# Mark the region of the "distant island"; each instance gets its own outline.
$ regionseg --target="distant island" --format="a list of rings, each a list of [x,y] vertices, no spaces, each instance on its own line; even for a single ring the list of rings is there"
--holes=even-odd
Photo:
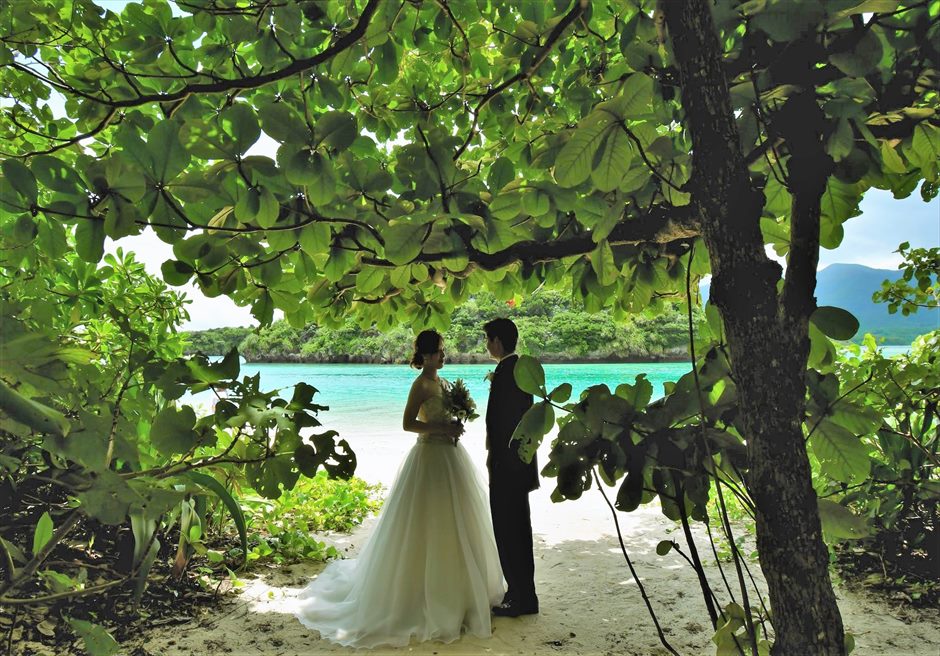
[[[448,361],[456,363],[490,362],[484,347],[482,324],[496,316],[510,316],[520,329],[520,351],[539,352],[541,361],[564,363],[583,362],[678,361],[687,359],[687,319],[683,304],[668,305],[660,312],[615,319],[609,310],[589,314],[560,292],[546,291],[526,299],[525,303],[515,307],[486,292],[473,297],[454,311],[445,337]],[[360,328],[352,318],[336,330],[311,324],[302,328],[294,328],[285,321],[277,321],[267,328],[220,328],[186,333],[189,353],[222,354],[235,347],[248,362],[367,363],[404,363],[410,359],[415,327],[404,323],[387,332]]]
[[[687,359],[687,320],[683,304],[666,305],[663,311],[615,319],[609,310],[591,314],[559,292],[548,291],[532,296],[518,306],[512,306],[488,293],[475,296],[454,311],[446,336],[448,361],[459,363],[488,362],[483,345],[481,325],[494,316],[510,316],[520,328],[520,349],[539,353],[544,363],[676,361]],[[227,327],[186,333],[187,353],[223,354],[235,346],[249,362],[366,363],[407,363],[415,327],[403,324],[388,332],[361,328],[350,318],[338,330],[312,325],[297,329],[280,320],[265,328]],[[861,323],[855,341],[870,333],[887,345],[909,345],[918,335],[940,328],[940,310],[922,310],[910,316],[888,314],[887,305],[872,302],[872,296],[885,280],[897,280],[901,274],[897,270],[877,269],[855,264],[833,264],[818,272],[816,293],[818,305],[834,305],[850,311]],[[703,298],[707,298],[709,286],[702,284]]]

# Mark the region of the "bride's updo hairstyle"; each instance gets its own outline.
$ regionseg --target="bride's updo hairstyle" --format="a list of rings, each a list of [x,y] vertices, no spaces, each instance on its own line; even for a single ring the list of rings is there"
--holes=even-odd
[[[414,353],[409,366],[420,370],[424,365],[424,356],[436,353],[441,348],[442,337],[436,330],[423,330],[416,338],[414,342]]]

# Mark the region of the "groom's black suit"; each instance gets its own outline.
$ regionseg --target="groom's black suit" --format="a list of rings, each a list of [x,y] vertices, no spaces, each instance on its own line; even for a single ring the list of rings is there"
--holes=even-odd
[[[523,415],[533,405],[533,397],[519,389],[514,380],[514,368],[519,356],[511,355],[498,364],[492,379],[486,414],[486,446],[488,450],[487,467],[489,475],[490,501],[495,536],[503,572],[508,584],[507,600],[521,607],[537,607],[534,579],[533,544],[528,493],[539,487],[538,469],[535,457],[527,464],[518,456],[518,442],[512,442],[511,437]]]

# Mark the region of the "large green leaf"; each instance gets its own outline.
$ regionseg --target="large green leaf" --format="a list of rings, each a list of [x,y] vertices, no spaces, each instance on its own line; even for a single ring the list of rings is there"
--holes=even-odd
[[[355,116],[347,112],[333,111],[325,114],[318,119],[315,128],[315,133],[319,141],[339,150],[344,150],[350,146],[358,135],[357,125]]]
[[[242,554],[243,564],[247,564],[248,547],[247,534],[247,524],[240,505],[226,488],[213,477],[198,471],[187,472],[187,477],[216,495],[229,512],[236,526],[242,548]]]
[[[421,251],[423,241],[428,231],[428,227],[424,222],[408,220],[397,220],[390,223],[384,234],[385,242],[385,255],[393,264],[402,265],[411,262]]]
[[[856,334],[859,328],[859,322],[851,313],[841,308],[830,306],[820,306],[811,315],[810,320],[821,331],[832,339],[843,340],[849,340]]]
[[[9,158],[4,160],[0,164],[5,181],[9,182],[12,186],[25,200],[28,205],[36,202],[38,190],[36,179],[32,172],[23,164],[18,160]]]
[[[925,168],[932,165],[935,169],[940,158],[940,129],[926,122],[921,122],[915,127],[912,141],[913,147],[913,151],[919,159],[920,166]]]
[[[186,169],[190,161],[190,155],[183,147],[179,138],[179,124],[174,120],[168,119],[157,123],[148,135],[148,148],[153,164],[153,172],[157,179],[163,183],[170,182]]]
[[[49,541],[52,537],[54,528],[53,522],[48,512],[44,512],[38,520],[34,529],[32,553],[35,557]]]
[[[534,404],[523,416],[513,433],[511,439],[519,442],[518,454],[524,462],[530,462],[545,435],[550,432],[554,425],[554,409],[548,401],[543,401]]]
[[[599,111],[590,115],[580,122],[568,141],[558,154],[554,164],[554,176],[559,185],[566,187],[574,187],[587,180],[594,168],[596,153],[609,132],[616,129],[615,116],[608,112]]]
[[[259,138],[262,131],[255,111],[248,103],[237,102],[220,113],[219,120],[225,132],[233,138],[233,148],[229,155],[242,156]]]
[[[163,455],[172,455],[186,452],[193,447],[196,441],[196,436],[193,429],[196,419],[195,413],[191,406],[184,406],[179,409],[169,407],[160,412],[153,421],[150,433],[150,441]]]
[[[594,167],[591,173],[592,182],[601,191],[608,192],[619,187],[630,166],[633,153],[633,146],[625,132],[620,129],[613,129],[607,133],[606,139],[596,154]]]
[[[298,140],[307,130],[306,126],[301,118],[291,105],[283,102],[263,105],[259,107],[258,113],[263,131],[278,142],[284,143],[290,141]]]
[[[487,179],[487,183],[491,190],[495,191],[501,189],[507,184],[515,178],[515,168],[513,162],[509,158],[500,156],[496,159],[490,167]]]
[[[653,79],[644,73],[639,72],[631,75],[624,84],[621,94],[613,99],[599,104],[598,108],[611,113],[619,120],[635,120],[646,116],[649,112],[653,94]]]
[[[14,419],[39,432],[62,436],[69,432],[70,424],[63,414],[49,407],[23,395],[0,381],[0,410]]]
[[[615,282],[619,276],[619,270],[615,263],[612,250],[606,239],[600,242],[591,255],[591,265],[597,276],[597,279],[600,284],[606,286]]]
[[[110,634],[105,628],[100,625],[83,620],[74,618],[68,618],[68,621],[74,631],[82,638],[86,652],[91,656],[110,656],[121,651],[120,645]]]
[[[876,32],[871,30],[866,30],[851,50],[837,53],[829,57],[830,62],[845,74],[852,77],[863,77],[875,68],[881,60],[883,53],[883,46]]]
[[[819,498],[818,503],[819,514],[824,537],[827,543],[832,544],[844,539],[859,539],[869,536],[872,532],[865,519],[856,515],[843,505],[829,499]]]
[[[514,374],[515,382],[521,390],[527,393],[542,397],[546,396],[545,383],[545,375],[543,367],[536,358],[526,355],[520,355],[516,363],[514,369]]]
[[[95,263],[99,262],[104,253],[105,229],[104,221],[98,220],[83,220],[75,227],[75,237],[76,251],[85,262]]]
[[[809,440],[814,454],[819,461],[823,473],[838,481],[853,485],[865,480],[869,476],[870,464],[867,447],[858,437],[840,425],[823,418]]]

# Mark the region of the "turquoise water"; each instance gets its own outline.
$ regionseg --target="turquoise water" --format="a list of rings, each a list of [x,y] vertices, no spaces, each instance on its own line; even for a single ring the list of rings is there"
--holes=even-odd
[[[320,391],[314,400],[331,408],[323,418],[347,424],[353,422],[373,428],[400,425],[401,415],[411,384],[418,372],[404,365],[338,364],[304,364],[279,363],[275,364],[244,364],[240,375],[253,375],[260,372],[262,389],[284,388],[286,397],[290,387],[299,382],[309,383]],[[545,365],[548,390],[564,381],[573,384],[573,399],[584,389],[592,385],[605,383],[613,390],[621,382],[633,383],[637,375],[645,373],[654,386],[654,398],[664,394],[663,383],[676,380],[690,369],[688,363],[602,364]],[[439,374],[448,380],[463,379],[481,410],[486,406],[489,384],[484,378],[494,365],[445,365]]]
[[[283,397],[290,398],[292,386],[302,381],[320,390],[313,400],[330,408],[318,416],[323,426],[314,432],[329,429],[338,431],[341,439],[346,439],[358,457],[356,474],[368,481],[391,485],[400,464],[415,441],[416,435],[401,430],[402,414],[410,387],[418,372],[404,365],[262,363],[241,365],[240,377],[260,373],[262,390],[283,389]],[[613,390],[621,382],[633,383],[638,374],[645,374],[654,386],[654,398],[664,394],[663,383],[676,380],[689,370],[688,363],[608,364],[545,365],[548,390],[564,381],[573,384],[573,398],[590,385],[605,383]],[[484,376],[495,368],[495,363],[488,365],[446,365],[439,374],[448,380],[463,379],[477,404],[481,418],[468,424],[461,443],[481,471],[485,461],[485,429],[482,417],[488,398],[489,385]],[[207,406],[211,401],[207,392],[182,401]],[[540,451],[544,463],[549,439]]]

